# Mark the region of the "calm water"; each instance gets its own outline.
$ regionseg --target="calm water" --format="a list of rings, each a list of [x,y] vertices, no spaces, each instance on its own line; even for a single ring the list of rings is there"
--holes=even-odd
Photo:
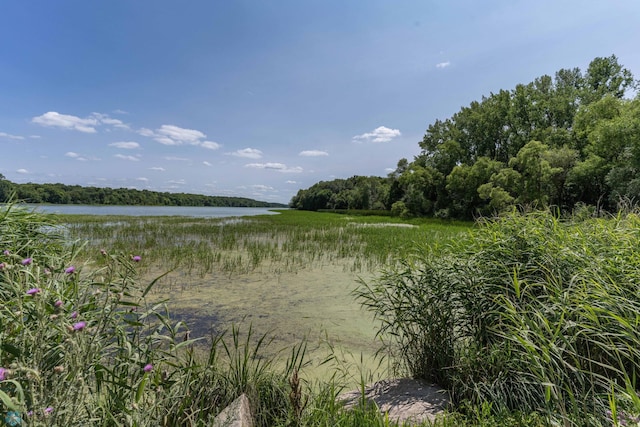
[[[278,214],[271,210],[275,208],[247,208],[225,207],[184,207],[162,206],[105,206],[83,205],[50,205],[26,204],[27,208],[32,208],[43,213],[71,214],[92,215],[114,215],[137,216],[176,216],[222,218],[226,217],[249,216],[272,214]]]

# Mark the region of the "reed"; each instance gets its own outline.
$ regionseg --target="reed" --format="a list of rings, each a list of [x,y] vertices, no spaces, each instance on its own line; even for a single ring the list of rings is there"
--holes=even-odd
[[[70,238],[89,241],[81,256],[90,257],[102,248],[118,251],[133,251],[155,262],[146,266],[150,269],[179,267],[201,276],[214,272],[243,273],[264,269],[269,272],[284,271],[294,272],[312,266],[318,266],[338,260],[351,262],[349,269],[356,272],[372,272],[405,253],[413,242],[433,243],[456,234],[469,227],[469,223],[449,223],[441,221],[417,221],[407,223],[391,217],[352,217],[336,214],[293,211],[281,211],[279,215],[269,215],[238,219],[205,219],[170,217],[149,217],[144,219],[125,217],[61,216],[59,220],[65,224]]]
[[[469,402],[474,409],[490,401],[492,413],[514,411],[543,414],[549,421],[569,425],[598,425],[612,423],[611,402],[627,401],[626,411],[638,412],[640,408],[628,403],[638,390],[636,380],[640,363],[640,301],[638,248],[640,244],[640,218],[634,213],[608,218],[591,218],[581,221],[561,220],[548,213],[539,212],[523,215],[515,213],[485,223],[467,237],[437,252],[426,246],[371,283],[362,283],[356,296],[380,321],[379,335],[386,339],[386,349],[403,362],[401,367],[415,376],[438,382],[451,390],[456,402]]]

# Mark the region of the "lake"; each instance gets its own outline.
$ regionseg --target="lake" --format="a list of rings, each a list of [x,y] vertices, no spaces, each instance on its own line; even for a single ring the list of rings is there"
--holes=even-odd
[[[126,206],[104,205],[53,205],[25,204],[26,207],[44,213],[67,214],[76,215],[113,215],[136,216],[176,216],[210,218],[217,218],[261,215],[278,214],[271,208],[237,207],[199,207],[177,206]]]

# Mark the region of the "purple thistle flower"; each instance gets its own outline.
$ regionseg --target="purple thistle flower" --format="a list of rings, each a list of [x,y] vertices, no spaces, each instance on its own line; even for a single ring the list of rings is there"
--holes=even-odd
[[[59,300],[57,300],[54,304],[55,307],[58,308],[62,306],[63,305],[63,301]]]
[[[0,381],[4,381],[6,377],[7,370],[4,368],[0,367]]]
[[[41,292],[41,289],[39,288],[31,288],[26,292],[27,294],[32,296],[37,294]]]
[[[9,250],[5,250],[4,249],[3,254],[6,256],[10,255],[10,251]]]
[[[148,373],[148,372],[152,371],[153,367],[154,366],[150,363],[148,364],[147,364],[143,367],[143,371]]]
[[[25,258],[27,259],[23,259],[21,263],[26,266],[26,265],[30,265],[33,261],[32,258]]]
[[[67,274],[73,274],[75,271],[75,267],[73,266],[71,266],[67,268],[66,267],[65,272]]]
[[[79,331],[83,330],[86,326],[86,322],[82,321],[81,321],[74,324],[73,325],[73,330],[75,331]]]
[[[4,262],[2,263],[0,263],[0,270],[3,270],[5,267],[6,266]]]
[[[53,407],[49,407],[51,406],[48,407],[44,409],[45,414],[49,414],[53,412]]]
[[[141,256],[137,255],[135,256],[133,256],[132,260],[135,262],[140,262],[141,260]]]
[[[78,315],[77,311],[73,311],[70,316],[72,319],[76,319]]]
[[[101,255],[106,256],[107,254],[107,253],[105,249],[101,249],[100,251]]]

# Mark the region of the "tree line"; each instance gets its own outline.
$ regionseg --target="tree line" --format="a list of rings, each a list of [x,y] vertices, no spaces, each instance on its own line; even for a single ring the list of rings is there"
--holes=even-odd
[[[0,174],[0,202],[5,201],[12,197],[15,199],[29,203],[110,205],[181,206],[224,207],[287,207],[283,204],[258,201],[249,198],[218,196],[209,196],[196,194],[160,192],[145,190],[118,188],[87,187],[76,185],[67,185],[58,183],[50,184],[25,183],[23,184],[13,183]]]
[[[300,190],[291,200],[290,206],[299,209],[381,209],[402,216],[434,216],[446,218],[472,218],[479,215],[491,215],[517,205],[544,208],[552,206],[568,212],[578,205],[587,205],[606,210],[616,210],[620,201],[637,202],[640,196],[640,94],[629,100],[624,96],[639,85],[629,70],[620,65],[616,56],[607,57],[595,58],[584,73],[578,68],[559,70],[554,76],[544,75],[527,84],[520,84],[511,90],[501,90],[463,107],[449,119],[432,122],[419,145],[420,153],[411,161],[400,159],[394,172],[385,177],[355,177],[318,183],[307,189]]]

